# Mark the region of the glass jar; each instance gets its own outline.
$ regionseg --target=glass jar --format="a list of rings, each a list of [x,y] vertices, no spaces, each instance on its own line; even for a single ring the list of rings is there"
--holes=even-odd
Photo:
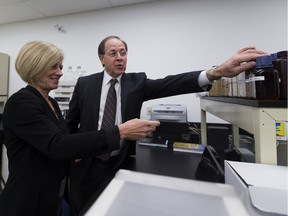
[[[273,65],[275,69],[279,72],[279,79],[280,99],[283,100],[287,100],[287,51],[279,51],[281,52],[277,52],[277,56],[276,59],[272,60]]]
[[[261,56],[256,58],[256,66],[255,75],[254,79],[255,81],[256,99],[263,100],[275,100],[279,99],[280,95],[279,90],[279,75],[278,71],[274,68],[272,63],[272,59],[270,55],[265,55],[267,56]]]

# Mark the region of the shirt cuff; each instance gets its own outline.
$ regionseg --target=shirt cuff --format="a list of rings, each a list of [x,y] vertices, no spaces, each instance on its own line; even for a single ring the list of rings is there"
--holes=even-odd
[[[212,85],[212,82],[209,81],[206,75],[206,70],[205,70],[201,72],[198,78],[198,83],[200,87],[204,90],[207,90],[208,88],[208,86]]]

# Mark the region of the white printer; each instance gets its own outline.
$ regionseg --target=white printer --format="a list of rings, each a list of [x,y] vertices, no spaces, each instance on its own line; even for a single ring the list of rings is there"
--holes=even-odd
[[[187,111],[186,106],[179,104],[158,104],[160,105],[155,105],[151,107],[151,120],[157,120],[161,122],[160,126],[158,126],[154,132],[148,138],[152,138],[154,143],[157,143],[157,140],[168,140],[172,142],[174,141],[185,142],[193,142],[197,143],[199,139],[198,135],[196,140],[194,140],[195,137],[191,135],[191,131],[189,129],[189,124],[187,116]]]
[[[178,104],[160,104],[158,105],[152,106],[151,115],[151,120],[157,120],[163,122],[187,123],[187,111],[186,106],[185,106]]]

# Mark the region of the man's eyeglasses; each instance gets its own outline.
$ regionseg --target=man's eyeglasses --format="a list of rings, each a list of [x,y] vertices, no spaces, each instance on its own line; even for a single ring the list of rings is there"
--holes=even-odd
[[[126,57],[127,56],[127,52],[124,50],[122,50],[118,52],[114,51],[113,51],[106,53],[104,53],[110,57],[112,57],[112,58],[117,56],[120,55],[122,57]]]

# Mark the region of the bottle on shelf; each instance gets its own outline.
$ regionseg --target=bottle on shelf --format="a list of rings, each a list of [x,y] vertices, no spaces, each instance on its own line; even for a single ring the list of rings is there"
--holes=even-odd
[[[77,80],[81,75],[81,66],[77,66],[75,73],[75,76]]]
[[[238,97],[245,98],[246,96],[246,86],[245,82],[246,78],[245,80],[246,76],[245,78],[245,72],[240,73],[237,77],[237,93],[238,91],[237,95]]]
[[[217,96],[221,96],[221,79],[217,79],[219,80],[214,81],[210,90],[209,91],[209,96],[215,96],[213,97]]]
[[[255,79],[255,74],[256,70],[257,69],[253,68],[249,70],[249,79],[248,77],[249,81],[249,98],[254,99],[256,99],[256,94]]]
[[[232,83],[232,96],[234,97],[238,97],[238,76],[236,76],[230,79],[233,81],[231,81]]]
[[[256,64],[254,80],[255,82],[256,97],[254,98],[261,100],[263,99],[268,100],[275,100],[279,99],[280,94],[279,93],[279,75],[278,71],[274,68],[272,63],[272,59],[270,55],[264,55],[266,56],[261,56],[256,58]]]
[[[288,51],[280,51],[276,53],[276,57],[272,61],[274,67],[279,73],[279,78],[280,98],[278,99],[283,100],[287,100],[287,55]]]
[[[250,81],[249,81],[251,70],[246,71],[244,72],[245,74],[245,93],[246,93],[244,97],[247,98],[251,98],[250,95]]]
[[[64,81],[73,82],[75,78],[74,75],[72,68],[72,66],[68,66],[68,68],[66,72],[65,72],[63,76],[64,80]]]

